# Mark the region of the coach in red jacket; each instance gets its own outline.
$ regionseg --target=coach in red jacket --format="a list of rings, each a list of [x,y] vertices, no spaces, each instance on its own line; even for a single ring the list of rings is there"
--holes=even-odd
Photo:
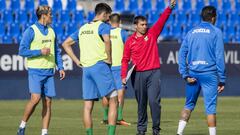
[[[150,106],[153,125],[152,126],[153,131],[153,135],[159,135],[160,129],[160,119],[161,111],[160,98],[161,100],[160,93],[160,64],[158,50],[157,40],[163,28],[165,23],[170,15],[172,10],[176,4],[176,0],[171,0],[170,5],[163,13],[154,25],[148,30],[147,27],[147,19],[143,16],[139,16],[135,17],[134,21],[136,32],[128,38],[126,42],[124,47],[124,51],[122,61],[122,67],[121,71],[122,83],[126,85],[126,79],[128,67],[128,63],[130,59],[135,66],[136,73],[133,82],[133,86],[135,93],[136,99],[138,103],[138,121],[137,128],[138,132],[137,135],[144,135],[147,130],[147,124],[148,120],[147,113],[147,100],[149,99]]]

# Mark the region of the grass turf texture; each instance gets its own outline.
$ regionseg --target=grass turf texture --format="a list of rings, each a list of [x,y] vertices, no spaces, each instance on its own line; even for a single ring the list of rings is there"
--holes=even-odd
[[[83,100],[54,100],[53,103],[52,113],[52,117],[49,130],[49,135],[85,135],[85,130],[82,121],[82,116]],[[219,97],[218,104],[217,113],[218,111],[217,119],[218,123],[217,127],[217,131],[218,135],[240,135],[240,106],[239,108],[240,98],[238,97]],[[10,101],[0,101],[0,135],[12,135],[16,134],[27,100],[12,100]],[[161,135],[175,135],[177,129],[180,112],[183,106],[184,102],[184,98],[172,98],[168,99],[164,98],[162,101],[162,106]],[[195,110],[192,114],[191,119],[185,130],[185,135],[208,135],[208,129],[206,123],[202,98],[200,98],[197,106]],[[132,125],[128,127],[121,126],[117,126],[116,135],[136,135],[137,107],[137,102],[133,99],[126,99],[125,102],[125,106],[123,112],[123,116],[126,121],[131,122]],[[96,102],[94,107],[93,114],[93,125],[94,123],[93,132],[96,135],[107,135],[107,126],[100,123],[103,117],[101,102]],[[34,113],[27,124],[26,135],[39,135],[41,132],[41,104],[40,102]],[[152,124],[149,112],[149,121],[147,135],[151,135],[152,130],[151,129]]]

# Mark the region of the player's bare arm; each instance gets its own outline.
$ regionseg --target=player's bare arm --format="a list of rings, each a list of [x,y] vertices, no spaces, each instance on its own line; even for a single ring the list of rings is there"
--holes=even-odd
[[[105,63],[112,64],[111,49],[111,45],[110,36],[108,35],[102,35],[105,45],[105,50],[108,58],[104,61],[107,62]]]
[[[75,63],[76,65],[81,67],[80,62],[80,61],[76,56],[73,51],[71,46],[75,44],[75,41],[70,37],[69,37],[64,41],[63,45],[62,45],[67,54],[68,54]]]

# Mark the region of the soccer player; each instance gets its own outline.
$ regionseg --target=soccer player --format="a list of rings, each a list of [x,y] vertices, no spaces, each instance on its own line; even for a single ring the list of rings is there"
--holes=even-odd
[[[128,63],[131,59],[135,67],[136,72],[133,78],[133,87],[135,91],[135,94],[138,105],[138,121],[137,125],[138,135],[144,135],[147,130],[148,117],[147,116],[147,102],[149,98],[149,101],[152,119],[152,129],[153,135],[159,135],[160,129],[160,121],[161,107],[160,102],[161,98],[160,93],[160,63],[159,59],[157,39],[163,29],[164,25],[171,13],[176,4],[176,0],[170,0],[170,6],[165,9],[165,10],[155,24],[148,30],[147,27],[147,19],[143,16],[139,16],[135,17],[134,21],[135,29],[136,27],[136,32],[128,38],[126,42],[124,47],[124,51],[122,61],[122,67],[121,71],[122,83],[126,85],[126,79],[128,67]]]
[[[27,103],[23,117],[17,133],[17,135],[24,135],[26,124],[33,112],[34,112],[35,108],[42,98],[43,109],[42,107],[42,135],[47,135],[48,131],[51,114],[51,106],[52,98],[56,95],[55,91],[54,80],[54,75],[56,64],[60,74],[60,80],[64,79],[65,73],[63,69],[63,65],[61,57],[61,51],[59,47],[56,43],[56,35],[53,29],[49,26],[52,22],[52,9],[48,6],[39,6],[36,11],[37,19],[39,20],[32,25],[24,32],[23,37],[20,43],[19,50],[19,55],[24,56],[22,57],[27,57],[28,75],[29,84],[29,88],[31,95],[31,100]]]
[[[182,76],[186,81],[186,100],[184,108],[181,113],[181,118],[179,122],[177,133],[178,135],[182,135],[185,127],[190,118],[191,114],[195,107],[200,91],[201,89],[203,92],[205,110],[207,117],[207,121],[210,135],[216,135],[216,115],[217,95],[223,91],[226,77],[225,74],[224,51],[224,46],[223,41],[222,34],[221,30],[214,26],[216,19],[216,8],[212,6],[207,6],[202,9],[201,16],[202,22],[197,26],[190,30],[187,34],[182,44],[180,49],[178,58],[179,62],[179,71]]]
[[[121,125],[127,126],[131,124],[129,122],[128,124],[125,120],[124,122],[122,111],[123,113],[124,100],[124,96],[125,90],[122,84],[120,73],[121,71],[121,63],[123,52],[124,44],[127,38],[127,32],[119,27],[120,23],[120,15],[116,13],[115,13],[110,16],[110,23],[112,27],[111,29],[110,36],[111,41],[112,45],[112,66],[111,68],[114,79],[118,93],[118,112],[117,123]],[[108,104],[108,100],[104,97],[102,101],[103,108],[104,112],[104,117],[102,122],[105,124],[107,123],[108,119],[108,111],[109,109]]]
[[[115,134],[117,114],[117,92],[115,86],[115,84],[110,67],[112,63],[111,52],[110,29],[111,29],[110,25],[106,23],[109,19],[109,17],[112,11],[110,6],[105,3],[98,3],[95,8],[95,16],[93,21],[85,24],[76,32],[74,33],[64,41],[63,46],[68,55],[70,56],[77,65],[82,67],[83,75],[82,77],[84,106],[83,119],[86,130],[87,135],[92,135],[93,133],[92,113],[94,102],[100,97],[106,97],[109,103],[108,124],[109,122],[108,129],[108,135],[113,135]],[[73,52],[72,47],[70,47],[79,41],[80,55],[80,61]]]

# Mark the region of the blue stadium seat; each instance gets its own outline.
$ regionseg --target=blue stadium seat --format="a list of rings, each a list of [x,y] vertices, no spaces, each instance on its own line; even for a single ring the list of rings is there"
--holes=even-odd
[[[240,0],[235,0],[235,7],[237,11],[240,11]]]
[[[225,33],[223,33],[223,39],[224,43],[229,43],[229,36]]]
[[[5,10],[6,8],[6,0],[0,0],[0,10]]]
[[[138,15],[145,16],[147,19],[147,14],[144,10],[138,9],[140,10],[135,11],[135,15],[138,16]]]
[[[236,34],[235,27],[231,25],[227,25],[226,27],[225,25],[225,30],[224,31],[227,35],[230,39],[231,38],[235,36]]]
[[[20,35],[22,35],[29,25],[27,24],[29,23],[21,23],[23,24],[19,24],[20,28]]]
[[[39,5],[48,5],[48,1],[46,0],[39,0]]]
[[[22,37],[20,35],[16,37],[13,36],[12,39],[13,44],[19,44],[21,40]]]
[[[79,23],[82,25],[82,23],[83,25],[85,21],[84,16],[84,11],[82,10],[77,10],[73,16],[73,18],[74,22]]]
[[[149,13],[149,12],[152,8],[152,0],[142,0],[142,4],[141,9],[146,12]]]
[[[156,10],[151,10],[148,15],[148,21],[149,25],[151,25],[157,21],[160,15],[159,14]]]
[[[18,37],[20,34],[20,27],[18,23],[11,23],[10,28],[10,35],[13,37]]]
[[[20,34],[20,27],[18,23],[11,23],[10,28],[10,35],[13,37],[18,37]]]
[[[116,12],[121,12],[125,10],[125,1],[123,0],[115,0],[114,9]]]
[[[189,14],[189,19],[188,23],[192,25],[196,25],[197,24],[201,21],[200,14],[198,11],[194,10],[192,10]]]
[[[5,34],[5,26],[3,22],[0,22],[0,37],[3,37]]]
[[[164,27],[160,35],[160,36],[165,37],[167,37],[169,34],[168,28],[164,26]]]
[[[11,0],[10,8],[14,11],[16,11],[20,10],[20,0]]]
[[[70,22],[70,15],[68,10],[62,10],[61,13],[60,17],[61,23],[65,23],[65,24],[69,22]]]
[[[53,29],[54,29],[57,36],[59,39],[64,33],[64,32],[62,24],[58,23],[54,23],[53,25]]]
[[[13,42],[12,37],[10,35],[6,35],[4,36],[3,37],[3,44],[12,44]]]
[[[223,38],[225,43],[233,42],[231,41],[234,40],[236,34],[235,27],[230,25],[223,25]]]
[[[24,10],[25,9],[29,14],[29,12],[33,12],[35,7],[34,6],[34,0],[25,0]]]
[[[175,24],[174,25],[170,27],[170,30],[169,35],[174,37],[175,38],[180,39],[182,34],[182,29],[181,25],[178,25],[177,23]]]
[[[159,14],[160,13],[163,12],[165,8],[165,4],[164,0],[156,0],[156,4],[155,8]]]
[[[189,11],[192,9],[191,5],[191,1],[189,0],[182,0],[183,4],[183,9]]]
[[[13,17],[12,10],[5,10],[3,16],[3,20],[4,22],[9,24],[13,22]]]
[[[66,29],[66,31],[65,35],[68,36],[77,31],[78,29],[78,24],[76,22],[73,22],[69,23]]]
[[[71,11],[69,12],[73,14],[76,10],[77,4],[77,0],[68,0],[67,3],[67,10]]]
[[[205,5],[204,0],[196,0],[196,5],[195,10],[199,12],[201,11],[201,10]]]
[[[31,13],[29,17],[29,23],[32,24],[36,22],[37,21],[37,17],[35,13]]]
[[[17,22],[22,23],[20,24],[24,23],[27,23],[28,21],[28,16],[26,10],[20,10],[17,14]]]
[[[87,21],[90,22],[94,19],[95,14],[94,11],[89,11],[87,17]]]
[[[235,26],[239,24],[240,22],[239,18],[240,20],[238,12],[235,10],[230,12],[229,11],[228,18],[228,24],[231,25]]]
[[[236,35],[240,35],[240,25],[237,25],[236,30]]]
[[[179,22],[179,24],[184,24],[185,22],[185,25],[188,21],[187,15],[185,11],[186,10],[177,10],[175,13],[175,22]]]
[[[56,12],[58,12],[62,10],[62,1],[60,0],[53,0],[53,4],[52,9]]]
[[[172,25],[173,25],[174,21],[174,17],[173,14],[171,14],[168,19],[166,23],[166,26],[169,27]]]
[[[231,5],[230,0],[222,0],[222,5],[221,9],[227,11],[225,12],[230,12],[231,10]]]
[[[132,12],[135,13],[137,12],[139,8],[137,7],[139,7],[138,0],[129,0],[129,4],[127,10]]]
[[[216,8],[218,8],[218,1],[216,0],[209,0],[209,5],[214,6]]]
[[[59,37],[58,42],[58,44],[61,44],[69,37],[65,35],[61,36],[63,37]]]
[[[225,10],[220,10],[222,11],[218,11],[217,18],[217,22],[216,22],[218,26],[219,26],[223,25],[227,23],[227,14],[223,11]]]
[[[240,35],[236,35],[234,39],[234,43],[240,43]]]
[[[3,10],[0,9],[0,22],[3,22],[3,14],[4,14]]]

